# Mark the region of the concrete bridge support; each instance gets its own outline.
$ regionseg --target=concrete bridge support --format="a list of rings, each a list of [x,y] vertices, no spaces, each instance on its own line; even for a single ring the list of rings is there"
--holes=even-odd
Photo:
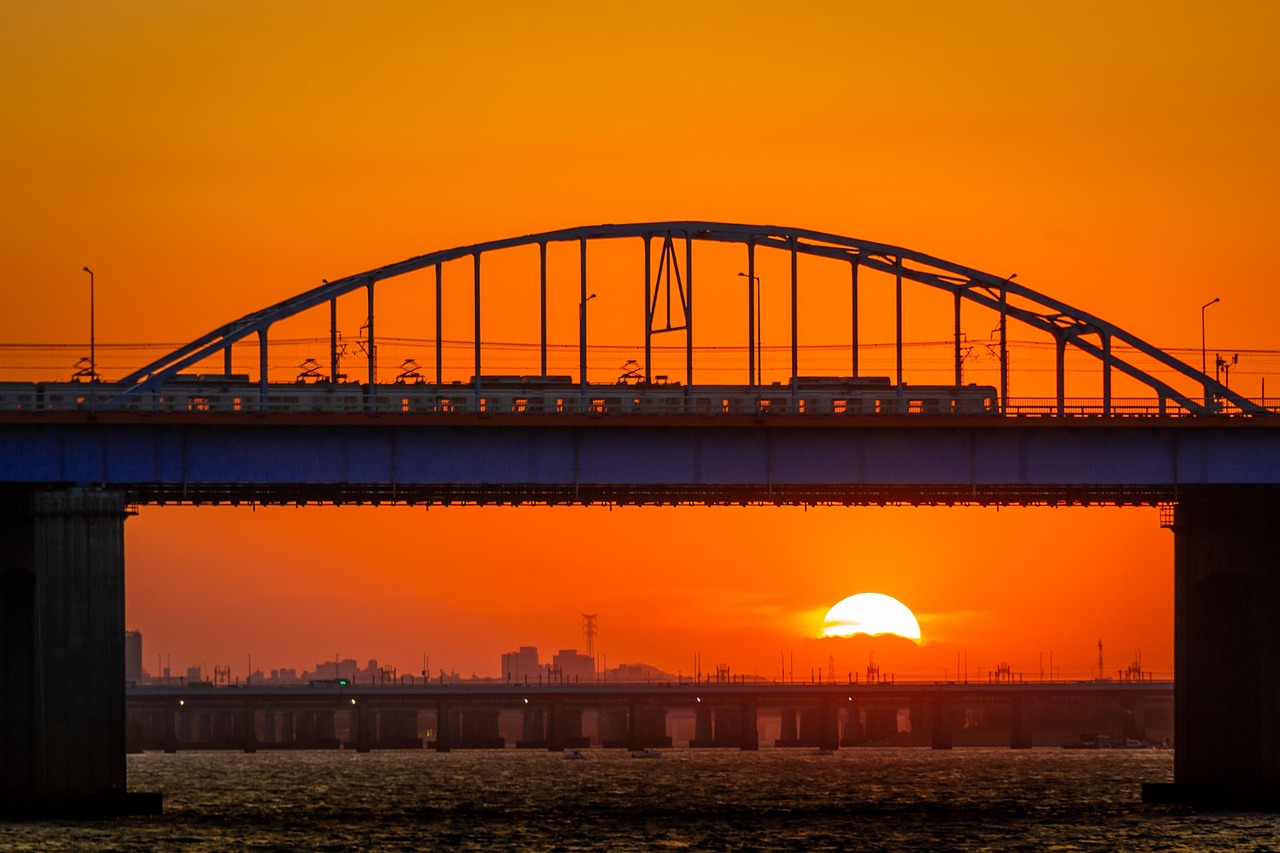
[[[1172,784],[1143,786],[1145,800],[1263,808],[1280,808],[1280,617],[1280,489],[1238,487],[1200,488],[1180,496],[1174,517],[1175,622],[1175,780]]]
[[[953,748],[953,733],[951,715],[951,709],[949,703],[941,701],[931,702],[931,748],[935,750],[949,750]]]
[[[280,712],[280,731],[279,742],[287,747],[295,746],[295,713],[290,710],[285,710]]]
[[[544,708],[532,705],[525,705],[522,712],[521,738],[516,744],[517,748],[546,748],[548,744],[546,732],[546,720],[547,714]]]
[[[855,706],[851,706],[848,710],[841,746],[855,746],[866,742],[866,732],[864,722],[865,711]]]
[[[602,746],[609,748],[626,748],[628,741],[629,722],[627,709],[616,708],[602,708],[597,711],[597,723],[598,735]]]
[[[839,707],[836,702],[828,700],[821,703],[820,710],[819,748],[825,750],[838,750],[840,745],[840,734]]]
[[[459,722],[460,712],[452,706],[446,703],[440,703],[437,708],[437,716],[435,749],[440,752],[448,752],[454,747],[459,745]]]
[[[258,740],[256,730],[256,715],[254,707],[246,705],[237,712],[236,726],[239,736],[241,748],[247,753],[252,753],[257,751]]]
[[[352,732],[352,738],[357,753],[366,753],[371,750],[377,740],[378,730],[376,709],[368,702],[362,702],[353,706],[351,714]]]
[[[124,523],[128,511],[123,493],[82,489],[49,490],[8,489],[0,493],[0,710],[0,814],[78,816],[158,812],[160,795],[128,794],[125,776],[124,567]]]
[[[163,712],[161,745],[164,752],[172,754],[177,752],[179,741],[178,731],[179,721],[179,708],[176,703],[169,703]]]
[[[1015,749],[1031,749],[1033,744],[1032,708],[1029,702],[1024,700],[1015,700],[1012,705],[1010,739],[1010,748]]]
[[[695,708],[695,725],[694,738],[690,741],[690,746],[708,746],[712,745],[714,738],[713,711],[709,704],[698,702]]]
[[[277,732],[276,714],[273,709],[264,709],[261,714],[261,731],[260,744],[266,747],[270,747],[274,746],[278,743]]]
[[[799,741],[797,721],[798,716],[795,708],[785,707],[780,710],[780,736],[775,742],[776,747],[795,747],[800,745]]]

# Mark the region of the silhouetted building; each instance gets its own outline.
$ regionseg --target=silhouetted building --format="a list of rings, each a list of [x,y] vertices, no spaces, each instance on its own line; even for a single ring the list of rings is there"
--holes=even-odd
[[[519,683],[529,681],[537,681],[542,673],[539,671],[538,652],[536,647],[520,647],[518,651],[503,654],[501,667],[502,679],[508,682]]]
[[[592,657],[580,653],[575,650],[562,650],[553,656],[553,669],[559,673],[559,677],[566,683],[587,683],[595,680],[595,669]]]
[[[141,684],[143,679],[142,659],[142,636],[140,631],[125,631],[125,677],[127,683]]]

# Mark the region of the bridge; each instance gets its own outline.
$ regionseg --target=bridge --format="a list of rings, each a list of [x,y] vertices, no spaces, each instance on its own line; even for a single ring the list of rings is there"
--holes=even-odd
[[[1107,711],[1119,742],[1142,739],[1147,703],[1171,703],[1173,688],[1170,682],[932,683],[853,682],[847,683],[790,683],[746,682],[484,684],[206,687],[154,686],[131,688],[128,693],[132,747],[139,750],[231,749],[244,750],[349,748],[365,752],[375,749],[500,749],[508,745],[499,720],[519,726],[515,747],[560,751],[598,746],[644,750],[674,746],[677,717],[694,726],[685,732],[689,748],[759,749],[762,729],[778,731],[771,746],[833,749],[878,742],[897,735],[899,711],[909,712],[912,730],[929,733],[927,743],[934,749],[952,749],[955,731],[964,727],[966,710],[996,707],[1011,748],[1032,748],[1036,728],[1068,704]],[[591,717],[593,731],[583,727],[584,716]]]
[[[7,684],[0,748],[5,804],[18,811],[32,792],[45,800],[124,796],[123,528],[137,503],[597,503],[1158,505],[1175,538],[1177,750],[1174,787],[1151,796],[1252,802],[1280,785],[1280,740],[1273,698],[1280,693],[1280,629],[1271,617],[1280,607],[1274,516],[1280,504],[1280,422],[1269,409],[1124,329],[1015,281],[903,248],[800,229],[693,222],[590,226],[444,250],[328,283],[233,321],[112,382],[91,365],[80,381],[0,384],[0,489],[5,537],[2,676]],[[482,320],[493,297],[481,273],[504,252],[526,252],[528,275],[500,277],[500,293],[529,295],[539,363],[489,372]],[[435,335],[416,342],[428,367],[409,357],[390,375],[378,354],[405,343],[375,335],[375,292],[425,275]],[[633,281],[643,334],[620,377],[609,377],[590,358],[588,314],[596,292],[617,296],[619,279]],[[943,300],[947,322],[948,374],[908,382],[907,285]],[[1015,324],[1047,338],[1054,354],[1052,394],[1035,400],[1010,396],[1009,329]],[[273,330],[317,316],[327,323],[328,364],[312,358],[290,382],[273,381]],[[786,271],[789,330],[766,382],[758,272],[769,262]],[[743,284],[742,348],[699,343],[726,310],[700,282],[698,301],[715,313],[694,323],[694,268],[699,278]],[[460,365],[446,359],[445,267],[469,271],[469,358]],[[548,260],[567,246],[575,251],[576,348],[557,344],[547,329],[560,309]],[[798,331],[806,305],[814,324],[846,323],[847,340],[833,350],[846,366],[815,373]],[[361,381],[351,381],[338,318],[343,297],[361,302]],[[990,333],[991,369],[976,383],[963,320],[976,312]],[[860,335],[871,296],[890,306],[891,347],[872,348]],[[1067,396],[1068,354],[1087,363],[1100,397]],[[745,356],[735,383],[717,365],[723,351]],[[596,253],[612,260],[604,283],[590,277]],[[871,354],[891,352],[885,376],[870,374]],[[616,253],[629,245],[634,277],[625,277]],[[245,349],[256,362],[256,376],[238,367]]]

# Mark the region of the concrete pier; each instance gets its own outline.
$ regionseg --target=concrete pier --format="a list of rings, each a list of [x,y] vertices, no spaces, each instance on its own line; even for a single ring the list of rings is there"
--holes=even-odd
[[[942,701],[930,702],[929,709],[931,716],[931,748],[935,750],[949,750],[953,748],[953,733],[950,704]]]
[[[12,489],[0,493],[0,681],[0,813],[7,815],[90,816],[158,812],[161,796],[127,793],[125,774],[124,574],[124,526],[127,510],[123,493],[81,489],[39,491]]]
[[[1274,487],[1202,488],[1180,497],[1174,516],[1175,625],[1175,781],[1171,784],[1144,786],[1143,795],[1147,801],[1280,809],[1280,617],[1280,491]]]

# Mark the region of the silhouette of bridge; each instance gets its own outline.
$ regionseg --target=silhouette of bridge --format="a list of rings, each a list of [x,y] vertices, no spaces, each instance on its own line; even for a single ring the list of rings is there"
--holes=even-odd
[[[0,482],[6,540],[2,670],[7,689],[0,752],[6,806],[98,796],[123,802],[123,523],[133,502],[425,502],[1162,504],[1175,537],[1177,758],[1175,797],[1250,800],[1280,787],[1280,732],[1273,697],[1280,694],[1279,580],[1272,569],[1280,550],[1274,519],[1280,504],[1280,422],[1267,409],[1125,330],[1014,281],[898,247],[806,230],[696,222],[581,227],[445,250],[331,282],[224,325],[112,383],[90,369],[87,382],[0,384]],[[642,246],[644,353],[617,383],[591,382],[588,344],[589,244],[626,239]],[[746,270],[746,384],[701,384],[694,308],[695,244],[738,244]],[[482,259],[495,252],[538,247],[539,363],[517,374],[485,372]],[[435,370],[403,365],[393,382],[380,382],[374,308],[377,285],[416,271],[435,271]],[[848,296],[847,375],[804,375],[799,330],[802,256],[843,268]],[[908,383],[903,332],[906,283],[949,296],[953,369],[946,383]],[[786,381],[764,383],[759,354],[757,253],[769,251],[790,260],[789,362]],[[547,248],[561,242],[579,247],[577,375],[549,373]],[[271,330],[282,321],[328,307],[330,364],[309,366],[297,382],[270,382]],[[1008,329],[1013,322],[1045,335],[1055,344],[1055,396],[1022,408],[1009,397]],[[871,274],[893,283],[893,376],[867,376],[860,361],[861,292]],[[443,265],[469,261],[472,269],[471,362],[456,378],[443,360]],[[966,305],[993,316],[998,373],[991,384],[964,383],[962,317]],[[344,382],[337,301],[348,294],[364,300],[364,382]],[[1068,347],[1096,362],[1103,395],[1085,405],[1066,396]],[[682,382],[656,371],[654,338],[683,336]],[[257,346],[257,376],[236,373],[232,349]],[[1138,399],[1113,395],[1113,373],[1148,396]]]
[[[595,744],[641,750],[673,746],[671,714],[693,716],[695,727],[688,746],[753,750],[760,747],[761,711],[779,724],[775,746],[835,749],[881,740],[898,733],[898,711],[910,710],[913,731],[927,732],[931,748],[951,749],[968,707],[996,707],[1008,721],[1008,743],[1011,748],[1032,748],[1036,733],[1067,704],[1104,709],[1112,719],[1110,735],[1122,744],[1144,738],[1145,705],[1172,701],[1171,682],[1119,681],[995,683],[859,683],[851,677],[847,683],[718,682],[682,680],[678,683],[409,685],[385,686],[210,687],[154,686],[130,688],[128,698],[134,748],[173,752],[189,749],[229,749],[240,750],[317,748],[390,749],[493,749],[507,746],[498,726],[501,715],[521,721],[518,747],[557,750],[585,748],[591,743],[582,723],[585,714],[594,718]],[[434,737],[422,738],[424,727]]]

